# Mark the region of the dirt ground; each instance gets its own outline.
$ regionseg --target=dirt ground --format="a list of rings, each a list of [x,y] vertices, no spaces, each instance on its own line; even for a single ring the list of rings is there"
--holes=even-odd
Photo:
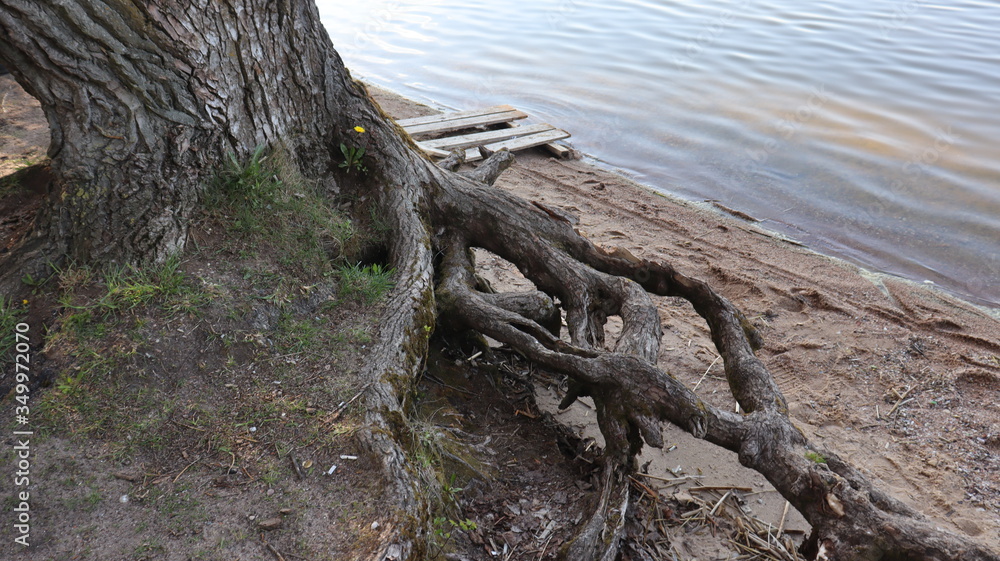
[[[337,278],[301,276],[281,262],[275,249],[245,247],[219,232],[218,216],[201,220],[179,268],[179,288],[104,316],[79,314],[102,301],[108,279],[69,277],[36,289],[36,296],[21,310],[40,341],[45,326],[47,342],[33,350],[42,369],[32,400],[41,405],[32,463],[32,547],[13,544],[14,491],[11,477],[4,475],[0,559],[359,559],[378,545],[389,505],[374,459],[362,453],[355,436],[360,421],[358,373],[379,309],[340,298]],[[940,525],[1000,549],[1000,323],[996,315],[925,286],[866,272],[774,236],[757,225],[699,205],[662,196],[585,161],[561,161],[535,151],[522,153],[496,185],[580,217],[579,230],[605,247],[621,246],[639,257],[667,260],[688,274],[705,279],[744,310],[766,339],[760,354],[787,397],[797,424],[814,439],[848,459]],[[556,411],[563,381],[501,352],[477,357],[439,340],[415,393],[421,460],[437,468],[447,499],[436,514],[431,559],[448,553],[467,559],[552,559],[595,499],[592,479],[594,444],[601,441],[587,403]],[[663,450],[646,450],[638,492],[657,491],[670,502],[645,507],[646,522],[656,519],[664,559],[730,559],[739,554],[731,541],[732,524],[688,524],[682,513],[706,502],[697,487],[738,487],[741,510],[798,538],[809,528],[757,474],[740,467],[734,456],[665,426]],[[659,363],[714,405],[734,407],[704,324],[682,300],[658,299],[665,334]],[[8,75],[0,78],[0,176],[42,158],[47,140],[43,116]],[[485,252],[478,257],[479,271],[501,289],[526,289],[529,285],[510,264]],[[381,91],[376,98],[396,119],[425,114],[431,110]],[[4,372],[2,426],[14,429],[10,374]],[[0,459],[0,472],[14,472],[13,456]]]

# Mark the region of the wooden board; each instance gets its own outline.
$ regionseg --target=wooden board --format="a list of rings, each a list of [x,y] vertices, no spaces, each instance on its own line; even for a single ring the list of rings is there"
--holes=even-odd
[[[447,137],[419,142],[421,146],[436,148],[443,150],[450,151],[461,148],[467,148],[507,140],[518,137],[553,130],[553,126],[546,124],[535,124],[537,125],[519,126],[497,130],[452,137]]]
[[[571,135],[564,131],[556,129],[546,131],[485,145],[486,148],[492,151],[497,151],[505,148],[514,151],[547,144],[557,140],[567,138]],[[425,145],[420,142],[416,143],[427,153],[436,157],[447,157],[449,151]],[[477,148],[466,149],[466,162],[481,160],[482,156]]]
[[[397,123],[404,128],[417,125],[421,125],[484,115],[517,111],[515,108],[509,105],[499,105],[486,108],[471,110],[442,113],[412,118],[398,120]]]
[[[410,136],[434,133],[442,133],[480,126],[485,126],[509,122],[528,117],[525,113],[506,106],[498,106],[498,108],[492,108],[485,113],[481,111],[470,115],[466,112],[462,112],[435,116],[436,120],[428,122],[419,122],[413,123],[411,119],[397,121]],[[500,108],[507,108],[502,110],[494,111]],[[466,113],[463,117],[460,113]],[[428,118],[416,118],[420,119],[430,119]]]
[[[404,128],[417,125],[422,125],[475,116],[516,111],[515,108],[509,105],[500,105],[487,108],[472,110],[442,113],[419,117],[398,120],[397,123]]]
[[[571,157],[573,153],[571,149],[562,145],[554,143],[546,143],[543,147],[558,158],[561,159],[567,159]],[[504,124],[506,127],[514,128],[518,126],[515,123],[509,122]]]

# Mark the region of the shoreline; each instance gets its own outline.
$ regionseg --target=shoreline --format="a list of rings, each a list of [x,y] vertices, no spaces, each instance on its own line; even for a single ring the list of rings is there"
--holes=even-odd
[[[973,304],[936,287],[867,269],[837,257],[825,255],[755,224],[724,213],[708,204],[688,200],[656,190],[586,160],[556,160],[537,150],[518,152],[516,164],[501,175],[495,186],[579,217],[578,231],[608,250],[618,245],[639,257],[669,262],[686,274],[705,281],[743,310],[766,339],[759,354],[785,394],[793,417],[809,437],[865,470],[896,496],[953,531],[964,532],[1000,550],[1000,458],[1000,426],[993,392],[1000,389],[1000,316],[997,311]],[[664,328],[659,364],[691,388],[702,380],[698,395],[719,408],[734,406],[704,322],[685,304],[669,298],[656,298]],[[649,472],[664,475],[678,465],[688,473],[705,471],[713,483],[749,486],[766,496],[767,483],[719,459],[719,450],[674,432],[665,428],[665,440],[679,445],[671,452],[648,450],[643,454],[655,460]],[[498,290],[525,290],[529,285],[507,261],[490,254],[477,255],[477,266]],[[380,87],[369,89],[387,113],[398,119],[439,112]],[[585,407],[555,415],[583,436],[595,436],[593,423]],[[755,505],[766,521],[784,501]],[[896,398],[907,391],[911,401]],[[948,442],[953,434],[968,435]]]
[[[686,197],[670,191],[668,187],[660,187],[652,183],[645,182],[632,171],[588,154],[578,152],[581,156],[581,161],[625,178],[634,184],[673,201],[693,204],[724,216],[742,219],[748,224],[752,224],[776,238],[806,247],[818,254],[855,266],[876,277],[885,277],[910,282],[917,286],[935,289],[947,295],[983,309],[1000,320],[1000,301],[985,295],[978,295],[971,292],[965,293],[959,289],[954,289],[927,279],[881,270],[875,264],[866,262],[860,258],[853,258],[848,255],[851,251],[839,252],[832,246],[819,250],[806,242],[798,241],[791,235],[780,232],[780,228],[771,228],[764,225],[768,220],[759,220],[739,209],[728,208],[709,199],[700,200]],[[435,112],[440,112],[444,106],[425,96],[415,99],[411,99],[389,87],[368,82],[363,78],[359,78],[370,88],[381,90],[409,101],[426,107]],[[822,240],[823,236],[815,235],[815,239]],[[470,109],[459,107],[453,110]]]
[[[621,168],[590,155],[582,154],[581,161],[623,177],[636,186],[647,190],[656,195],[664,197],[674,204],[689,205],[727,220],[735,220],[753,227],[778,241],[802,248],[819,256],[836,261],[846,266],[858,268],[858,275],[868,278],[876,285],[880,285],[886,280],[906,283],[916,288],[926,289],[938,293],[942,296],[956,299],[964,303],[978,308],[1000,321],[1000,302],[996,306],[985,304],[985,298],[979,298],[980,302],[971,300],[969,296],[953,290],[929,280],[920,280],[889,272],[878,270],[863,263],[854,261],[845,257],[826,253],[779,231],[763,226],[764,221],[755,218],[737,209],[733,209],[710,200],[692,200],[631,177],[629,170]]]

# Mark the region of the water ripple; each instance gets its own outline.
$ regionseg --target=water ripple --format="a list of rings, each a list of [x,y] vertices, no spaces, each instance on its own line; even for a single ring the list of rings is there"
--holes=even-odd
[[[360,4],[337,0],[319,0],[322,15],[339,50],[355,73],[407,95],[457,109],[508,102],[572,132],[576,147],[629,170],[652,186],[696,199],[720,199],[820,248],[879,269],[935,282],[983,302],[1000,305],[1000,158],[996,141],[1000,134],[1000,61],[996,29],[1000,28],[1000,4],[975,0],[933,4],[902,0],[832,1],[802,5],[791,0],[691,2],[676,0],[628,0],[613,3],[578,0],[540,0],[531,4],[476,1],[455,4],[434,0],[388,0]]]

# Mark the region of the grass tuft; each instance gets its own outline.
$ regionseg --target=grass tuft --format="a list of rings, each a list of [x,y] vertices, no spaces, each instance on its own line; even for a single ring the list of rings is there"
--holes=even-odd
[[[827,460],[824,456],[818,453],[811,451],[805,451],[805,457],[809,460],[819,464],[826,464]]]
[[[394,285],[392,278],[395,269],[388,269],[379,264],[365,265],[356,264],[339,267],[338,272],[340,280],[339,294],[343,297],[352,297],[371,304],[383,297]]]
[[[302,277],[313,277],[331,273],[331,260],[341,256],[344,248],[355,233],[350,221],[330,205],[320,186],[305,180],[289,156],[280,148],[266,154],[263,148],[259,148],[242,164],[232,155],[225,169],[220,172],[205,194],[206,207],[214,211],[225,227],[243,235],[237,237],[242,246],[232,248],[235,253],[246,256],[258,254],[263,247],[278,255],[281,266],[294,270]]]

